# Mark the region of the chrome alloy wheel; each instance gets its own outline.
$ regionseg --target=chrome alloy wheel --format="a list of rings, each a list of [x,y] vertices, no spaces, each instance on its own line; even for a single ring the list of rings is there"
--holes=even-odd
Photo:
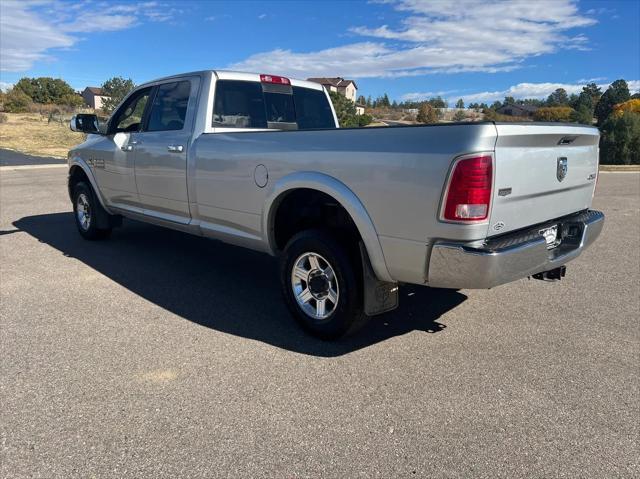
[[[336,309],[339,298],[339,286],[332,267],[328,261],[317,253],[307,252],[298,257],[295,262],[291,274],[291,285],[296,300],[305,313],[313,318],[322,320],[328,318]]]
[[[88,230],[91,224],[91,210],[88,198],[85,193],[80,193],[77,198],[76,207],[76,213],[78,221],[81,227],[84,231]]]

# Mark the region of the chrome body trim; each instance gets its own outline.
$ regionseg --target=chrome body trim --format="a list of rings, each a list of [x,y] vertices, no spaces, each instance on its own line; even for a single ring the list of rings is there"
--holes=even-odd
[[[482,247],[473,248],[464,243],[445,241],[436,241],[432,248],[429,264],[427,285],[433,287],[464,289],[483,289],[490,288],[538,273],[556,268],[563,265],[579,256],[601,233],[604,223],[604,213],[592,210],[588,212],[561,218],[556,221],[567,229],[571,227],[577,228],[575,235],[564,239],[560,246],[549,251],[543,235],[520,243],[510,244],[507,237],[506,246],[495,249]]]

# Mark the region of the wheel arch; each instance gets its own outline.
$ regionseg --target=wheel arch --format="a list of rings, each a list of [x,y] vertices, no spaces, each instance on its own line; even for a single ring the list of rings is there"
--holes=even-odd
[[[385,281],[394,281],[388,271],[382,250],[374,224],[364,206],[357,196],[342,182],[326,174],[315,172],[297,172],[281,178],[275,183],[265,202],[263,213],[263,234],[270,254],[276,254],[279,250],[276,242],[275,227],[275,219],[280,206],[288,195],[295,191],[302,189],[314,190],[329,196],[337,202],[348,214],[355,225],[361,238],[374,271],[379,279]]]
[[[68,188],[70,199],[73,196],[72,185],[76,182],[78,178],[83,176],[90,184],[101,205],[107,212],[111,214],[111,212],[106,204],[97,184],[94,176],[89,166],[82,158],[75,157],[70,160],[68,178]]]

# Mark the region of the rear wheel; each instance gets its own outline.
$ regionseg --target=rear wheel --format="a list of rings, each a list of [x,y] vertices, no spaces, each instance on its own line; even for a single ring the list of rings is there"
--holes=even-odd
[[[366,317],[363,313],[362,284],[359,273],[360,261],[358,256],[349,253],[349,248],[339,242],[325,230],[306,230],[296,235],[288,242],[281,260],[281,287],[288,307],[295,318],[308,332],[322,339],[335,339],[354,331],[363,324]]]
[[[103,207],[98,202],[92,189],[86,182],[79,182],[74,186],[73,204],[75,221],[79,232],[83,238],[90,240],[95,240],[107,238],[111,232],[111,228],[99,228],[97,219],[98,209]]]

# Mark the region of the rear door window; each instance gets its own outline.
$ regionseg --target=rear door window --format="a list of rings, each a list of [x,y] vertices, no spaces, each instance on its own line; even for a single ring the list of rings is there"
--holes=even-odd
[[[250,128],[267,128],[267,124],[264,100],[261,84],[257,82],[226,80],[216,82],[215,102],[214,106],[213,123],[213,127]]]
[[[278,85],[248,81],[220,80],[216,85],[213,119],[212,126],[232,128],[293,129],[335,128],[333,113],[324,91],[286,85]]]
[[[331,108],[324,91],[300,87],[293,87],[293,96],[296,112],[296,118],[298,125],[298,129],[326,129],[335,128],[335,122]]]
[[[182,130],[184,126],[191,87],[190,81],[178,81],[159,85],[152,104],[147,125],[146,131],[159,131]]]

